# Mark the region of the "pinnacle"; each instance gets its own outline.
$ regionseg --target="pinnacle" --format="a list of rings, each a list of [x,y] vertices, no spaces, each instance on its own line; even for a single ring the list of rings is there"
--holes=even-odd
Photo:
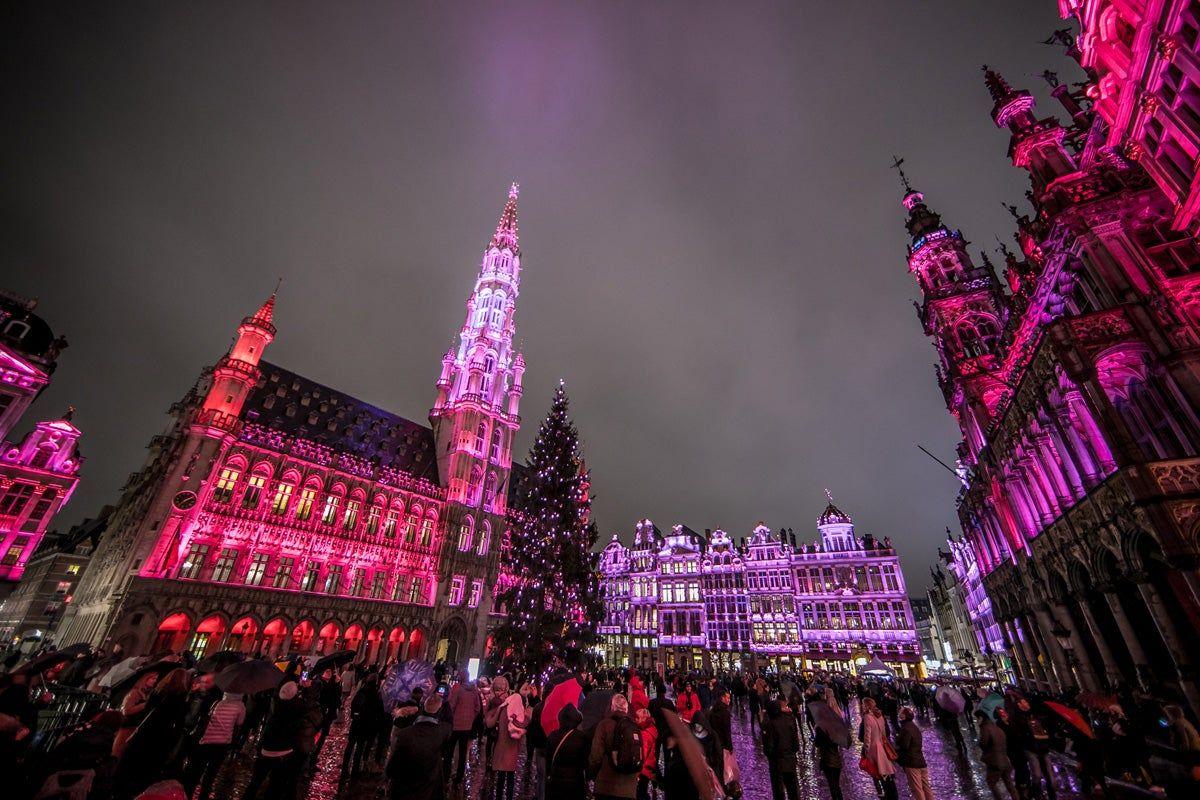
[[[509,192],[494,234],[489,243],[488,247],[507,248],[515,253],[519,252],[519,244],[517,212],[517,201],[519,194],[519,185],[515,182],[510,185]]]

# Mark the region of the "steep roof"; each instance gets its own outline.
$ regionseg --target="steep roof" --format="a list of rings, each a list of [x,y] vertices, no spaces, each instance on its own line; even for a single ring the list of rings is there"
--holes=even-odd
[[[437,463],[433,433],[428,426],[403,418],[264,360],[260,365],[263,376],[243,407],[242,419],[286,434],[316,442],[339,452],[349,453],[378,465],[396,468],[417,478],[438,482]]]

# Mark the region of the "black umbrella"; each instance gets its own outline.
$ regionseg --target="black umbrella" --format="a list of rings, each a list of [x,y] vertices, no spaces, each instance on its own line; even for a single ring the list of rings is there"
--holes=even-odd
[[[580,710],[583,717],[583,720],[579,727],[580,732],[588,734],[603,719],[608,716],[611,710],[613,691],[606,689],[598,689],[587,694],[583,700]]]
[[[826,701],[813,701],[808,704],[808,708],[813,718],[815,726],[823,731],[839,746],[847,749],[850,745],[850,731],[844,718],[830,707]]]
[[[61,649],[45,653],[35,657],[16,670],[17,673],[30,674],[44,672],[61,663],[74,660],[78,655],[90,652],[90,646],[85,643],[77,643]]]
[[[340,650],[324,656],[318,659],[309,670],[310,676],[319,676],[327,669],[334,668],[350,662],[355,658],[356,654],[354,650]]]
[[[273,689],[279,686],[284,680],[284,673],[271,663],[260,659],[255,659],[231,664],[217,674],[214,682],[216,686],[226,692],[248,695]]]
[[[197,671],[201,673],[212,673],[219,672],[226,667],[232,664],[245,660],[246,656],[243,652],[232,650],[223,650],[208,656],[200,660],[196,665]]]

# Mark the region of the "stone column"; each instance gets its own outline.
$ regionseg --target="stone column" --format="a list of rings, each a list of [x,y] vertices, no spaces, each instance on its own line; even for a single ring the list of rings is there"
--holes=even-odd
[[[1200,712],[1200,691],[1197,687],[1194,669],[1184,650],[1180,646],[1180,637],[1175,625],[1165,610],[1161,597],[1153,584],[1146,580],[1136,584],[1144,602],[1170,654],[1176,670],[1181,688],[1189,704],[1194,712]]]
[[[1081,599],[1077,606],[1087,626],[1102,660],[1106,680],[1113,685],[1120,681],[1120,671],[1106,640],[1093,615],[1089,600]]]
[[[1061,687],[1065,688],[1069,685],[1079,686],[1079,682],[1066,655],[1057,639],[1052,633],[1055,623],[1046,606],[1037,606],[1034,611],[1043,644],[1049,653],[1056,674]]]
[[[1041,644],[1038,638],[1036,629],[1030,622],[1028,614],[1024,613],[1018,615],[1017,620],[1020,625],[1020,630],[1026,635],[1022,642],[1026,649],[1027,658],[1034,669],[1035,675],[1040,675],[1038,682],[1043,684],[1045,688],[1052,690],[1056,689],[1055,683],[1052,679],[1052,674],[1045,664],[1038,658],[1039,652],[1043,652]]]
[[[1135,680],[1140,687],[1145,688],[1143,674],[1143,670],[1148,664],[1147,658],[1139,640],[1136,636],[1132,626],[1122,607],[1114,590],[1102,590],[1122,639],[1128,649],[1135,666]]]
[[[1074,669],[1083,689],[1097,691],[1102,688],[1102,682],[1092,663],[1090,655],[1086,648],[1069,609],[1064,603],[1056,602],[1052,604],[1056,618],[1064,622],[1070,630],[1070,636],[1073,649],[1072,653],[1064,653],[1070,665]]]

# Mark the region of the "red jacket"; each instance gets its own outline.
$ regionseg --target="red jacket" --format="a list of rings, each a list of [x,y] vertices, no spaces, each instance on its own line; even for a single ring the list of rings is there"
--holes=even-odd
[[[640,775],[648,779],[654,779],[657,765],[657,750],[656,746],[658,735],[657,729],[651,716],[647,716],[643,722],[639,723],[643,757],[643,764]]]
[[[676,699],[676,704],[679,716],[685,723],[691,724],[694,714],[702,710],[698,695],[693,691],[685,691],[678,695]]]

